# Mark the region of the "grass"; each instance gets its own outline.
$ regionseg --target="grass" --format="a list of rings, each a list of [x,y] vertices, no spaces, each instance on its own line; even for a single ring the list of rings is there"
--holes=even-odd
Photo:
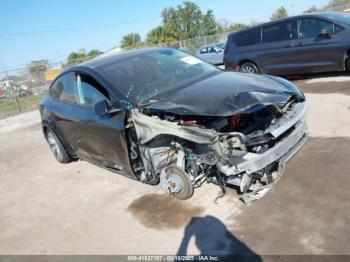
[[[21,112],[18,111],[15,101],[13,99],[9,100],[0,101],[0,119],[2,119],[7,118],[7,117],[34,110],[38,108],[38,105],[45,93],[41,93],[41,94],[22,97],[18,97],[18,101],[20,105],[21,109]]]

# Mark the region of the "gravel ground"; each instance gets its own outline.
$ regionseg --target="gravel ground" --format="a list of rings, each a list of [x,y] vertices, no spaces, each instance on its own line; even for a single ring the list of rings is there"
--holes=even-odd
[[[350,81],[326,81],[306,83],[309,79],[295,81],[306,93],[310,109],[308,120],[311,138],[298,154],[287,165],[286,174],[271,192],[261,199],[245,205],[238,200],[236,190],[231,190],[215,205],[214,200],[220,190],[213,185],[207,183],[195,191],[194,197],[186,201],[180,201],[164,195],[159,187],[146,185],[109,172],[82,161],[64,165],[56,163],[41,133],[38,111],[34,111],[0,121],[0,254],[7,254],[200,254],[255,253],[260,255],[269,254],[350,254],[350,229],[347,224],[350,220],[349,186],[350,152]]]

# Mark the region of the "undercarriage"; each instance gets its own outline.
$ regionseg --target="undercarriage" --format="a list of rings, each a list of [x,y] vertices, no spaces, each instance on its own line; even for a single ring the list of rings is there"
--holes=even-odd
[[[149,109],[132,109],[128,119],[128,132],[131,166],[139,180],[146,183],[155,184],[159,183],[166,193],[181,199],[187,199],[191,197],[195,188],[201,186],[205,181],[214,183],[219,186],[224,194],[228,185],[236,187],[241,194],[241,199],[246,202],[258,199],[267,193],[283,174],[285,165],[302,146],[306,142],[308,135],[305,118],[307,110],[306,102],[297,102],[292,100],[282,106],[271,104],[259,105],[252,110],[246,111],[230,116],[209,116],[179,115],[156,111]]]

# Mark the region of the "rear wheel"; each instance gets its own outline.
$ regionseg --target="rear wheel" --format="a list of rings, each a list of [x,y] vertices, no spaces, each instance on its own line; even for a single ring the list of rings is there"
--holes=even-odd
[[[350,57],[348,57],[346,61],[346,69],[349,73],[350,71]]]
[[[72,161],[72,158],[68,155],[60,141],[53,131],[52,131],[48,129],[46,132],[46,138],[52,152],[57,161],[61,163],[68,163]]]
[[[259,70],[257,66],[254,63],[250,62],[244,62],[240,67],[240,71],[246,73],[248,73],[259,74]]]

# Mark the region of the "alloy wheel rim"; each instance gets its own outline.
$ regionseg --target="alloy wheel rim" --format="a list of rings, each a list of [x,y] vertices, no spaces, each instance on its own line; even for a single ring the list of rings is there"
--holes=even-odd
[[[47,139],[52,152],[54,155],[58,160],[62,160],[62,156],[61,151],[59,145],[57,141],[51,132],[48,132]]]
[[[255,69],[253,67],[249,66],[245,66],[242,68],[242,72],[247,73],[256,73]]]

